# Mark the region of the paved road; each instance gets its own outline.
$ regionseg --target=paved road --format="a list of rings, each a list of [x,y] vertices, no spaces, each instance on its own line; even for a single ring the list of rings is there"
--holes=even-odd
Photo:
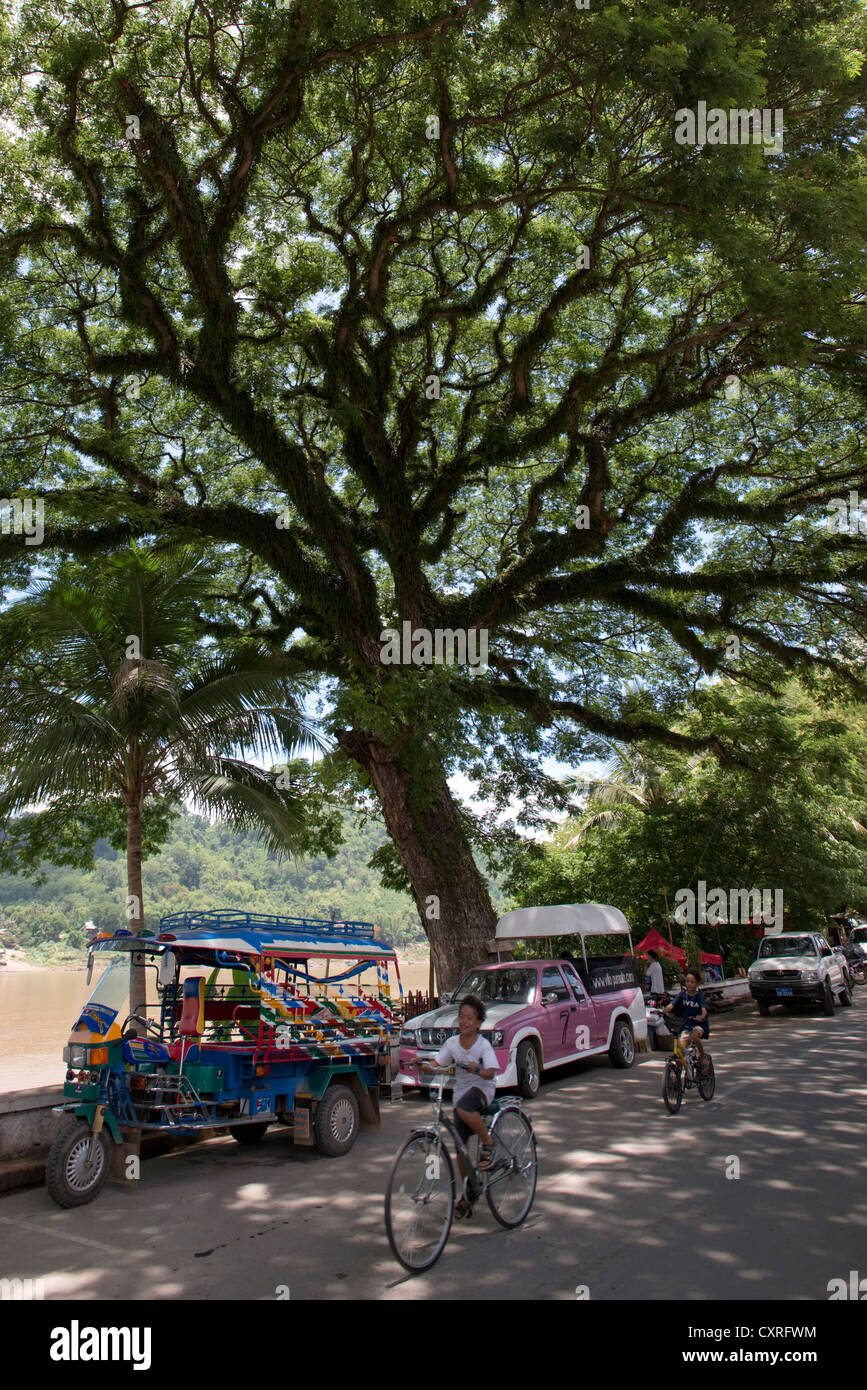
[[[385,1107],[382,1130],[364,1132],[349,1157],[332,1161],[293,1147],[277,1129],[250,1151],[225,1138],[145,1162],[139,1184],[109,1184],[93,1206],[62,1212],[40,1188],[0,1198],[0,1276],[44,1279],[46,1299],[274,1299],[279,1288],[292,1299],[575,1299],[577,1286],[587,1286],[590,1299],[826,1299],[828,1280],[867,1268],[867,990],[860,990],[854,1008],[824,1016],[781,1014],[762,1021],[750,1006],[716,1024],[712,1044],[718,1077],[716,1098],[706,1105],[691,1091],[677,1117],[667,1116],[659,1094],[665,1054],[643,1055],[631,1072],[614,1071],[604,1058],[574,1065],[547,1081],[530,1109],[541,1147],[540,1181],[534,1210],[522,1230],[505,1233],[482,1206],[467,1227],[456,1227],[441,1262],[427,1275],[409,1279],[392,1259],[384,1233],[382,1199],[392,1156],[408,1128],[429,1112],[418,1098]],[[733,1157],[740,1162],[740,1178],[726,1177]]]

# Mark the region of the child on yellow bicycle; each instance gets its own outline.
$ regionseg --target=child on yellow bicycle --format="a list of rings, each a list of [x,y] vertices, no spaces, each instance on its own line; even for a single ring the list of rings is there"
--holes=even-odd
[[[700,977],[697,971],[690,969],[685,974],[684,987],[663,1011],[669,1014],[673,1013],[684,1019],[684,1028],[681,1037],[682,1042],[693,1041],[699,1053],[701,1069],[703,1076],[709,1073],[709,1061],[703,1047],[703,1041],[709,1037],[709,1013],[706,1001],[699,987]]]

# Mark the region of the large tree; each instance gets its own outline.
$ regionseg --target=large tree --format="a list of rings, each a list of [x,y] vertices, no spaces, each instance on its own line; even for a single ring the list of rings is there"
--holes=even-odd
[[[3,464],[3,494],[45,498],[45,560],[111,548],[131,534],[196,540],[220,555],[227,576],[224,614],[209,627],[216,638],[251,627],[305,670],[319,672],[336,743],[376,795],[447,984],[478,955],[495,919],[472,849],[474,826],[449,793],[448,773],[462,765],[499,810],[510,798],[554,795],[539,769],[544,752],[574,759],[598,737],[652,738],[693,752],[721,741],[672,728],[683,693],[714,669],[768,684],[789,668],[818,660],[845,682],[863,626],[864,558],[856,511],[832,529],[828,504],[867,483],[858,429],[864,413],[864,12],[855,0],[729,0],[506,3],[387,0],[363,8],[340,0],[25,1],[3,37]],[[487,631],[489,670],[382,664],[383,629]],[[782,143],[682,145],[680,110],[783,111]],[[12,533],[0,543],[9,582],[22,582],[33,553]]]

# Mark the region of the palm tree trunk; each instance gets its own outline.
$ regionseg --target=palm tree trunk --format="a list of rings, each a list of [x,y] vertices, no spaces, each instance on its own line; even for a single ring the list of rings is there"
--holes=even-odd
[[[127,824],[127,913],[129,930],[139,935],[144,930],[142,873],[142,832],[141,797],[136,790],[126,798]],[[146,976],[143,963],[137,963],[139,958],[132,956],[130,970],[130,1012],[144,1014],[146,1002]]]

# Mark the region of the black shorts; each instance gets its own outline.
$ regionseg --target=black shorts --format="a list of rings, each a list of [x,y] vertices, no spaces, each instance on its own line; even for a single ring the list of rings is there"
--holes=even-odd
[[[482,1090],[476,1086],[464,1092],[459,1101],[459,1108],[466,1112],[481,1114],[490,1104]],[[459,1116],[456,1108],[454,1114],[455,1127],[465,1144],[473,1132]]]
[[[690,1023],[685,1023],[683,1031],[691,1033],[694,1028],[699,1028],[702,1033],[702,1039],[705,1040],[709,1038],[709,1026],[707,1020]]]

